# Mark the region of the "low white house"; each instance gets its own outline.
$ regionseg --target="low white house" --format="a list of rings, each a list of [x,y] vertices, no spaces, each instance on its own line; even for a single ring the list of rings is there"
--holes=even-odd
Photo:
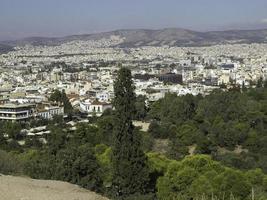
[[[83,101],[80,102],[80,111],[83,112],[88,113],[88,116],[94,116],[92,115],[101,116],[106,109],[112,108],[112,105],[109,103],[104,102],[100,102],[97,100],[91,102],[88,98],[87,100]]]
[[[64,107],[62,106],[60,106],[47,104],[45,105],[40,105],[37,107],[37,111],[36,115],[42,118],[47,119],[51,119],[54,117],[52,116],[59,115],[64,115]]]

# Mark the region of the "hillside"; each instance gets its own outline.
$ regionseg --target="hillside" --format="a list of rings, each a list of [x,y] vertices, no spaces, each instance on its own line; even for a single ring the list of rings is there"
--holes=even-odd
[[[0,45],[0,55],[2,53],[6,53],[13,50],[13,47],[9,45],[1,44]]]
[[[75,185],[70,184],[65,182],[45,180],[36,180],[28,178],[0,175],[0,199],[3,200],[106,200],[108,199],[94,193],[81,188]]]
[[[237,30],[221,31],[199,32],[190,30],[175,28],[165,28],[167,29],[154,30],[144,29],[140,29],[118,30],[109,32],[89,34],[79,35],[75,35],[63,37],[53,38],[41,37],[33,37],[22,39],[23,40],[1,42],[5,44],[14,46],[27,44],[38,45],[58,45],[66,42],[78,40],[97,40],[105,38],[109,38],[112,36],[119,36],[124,39],[122,43],[119,44],[120,47],[127,47],[154,46],[160,46],[164,45],[175,46],[203,46],[219,44],[227,44],[250,43],[267,43],[267,30]]]

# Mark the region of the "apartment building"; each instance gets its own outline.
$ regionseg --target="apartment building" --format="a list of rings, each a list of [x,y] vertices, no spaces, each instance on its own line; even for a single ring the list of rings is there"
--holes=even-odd
[[[20,121],[26,121],[34,116],[34,112],[35,106],[34,104],[19,104],[11,103],[8,103],[0,105],[0,120]]]

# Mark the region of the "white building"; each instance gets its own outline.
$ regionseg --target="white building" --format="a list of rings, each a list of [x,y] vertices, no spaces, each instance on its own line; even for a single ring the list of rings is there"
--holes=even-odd
[[[110,101],[111,98],[109,92],[105,91],[100,91],[102,92],[97,92],[96,95],[96,97],[99,101],[104,102]]]
[[[110,103],[96,101],[90,102],[90,101],[88,98],[87,100],[80,102],[80,111],[83,112],[88,113],[88,116],[94,116],[92,115],[101,116],[105,110],[110,108],[111,110],[112,106]]]
[[[18,104],[9,103],[1,105],[0,106],[0,120],[20,121],[26,121],[31,118],[33,117],[34,111],[34,107],[36,107],[32,104]]]
[[[64,107],[62,106],[45,105],[44,105],[41,106],[40,105],[38,109],[37,107],[37,113],[36,115],[42,118],[47,119],[51,119],[56,115],[64,115]]]

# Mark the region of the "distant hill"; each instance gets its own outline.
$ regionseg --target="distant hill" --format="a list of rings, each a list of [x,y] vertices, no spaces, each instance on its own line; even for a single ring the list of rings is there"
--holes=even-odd
[[[153,46],[161,46],[165,45],[174,46],[204,46],[218,44],[227,44],[250,43],[267,43],[267,29],[263,30],[240,30],[218,31],[201,32],[193,31],[185,29],[173,28],[167,28],[165,29],[156,30],[140,29],[118,30],[109,32],[89,34],[79,35],[75,35],[63,37],[54,38],[38,37],[34,37],[26,38],[21,40],[4,42],[4,44],[13,46],[18,45],[30,44],[35,45],[58,45],[67,42],[77,40],[96,40],[104,38],[109,38],[112,36],[119,36],[125,40],[118,45],[121,47],[128,47]]]
[[[0,55],[2,53],[6,53],[13,50],[13,47],[9,45],[4,44],[0,44]]]

